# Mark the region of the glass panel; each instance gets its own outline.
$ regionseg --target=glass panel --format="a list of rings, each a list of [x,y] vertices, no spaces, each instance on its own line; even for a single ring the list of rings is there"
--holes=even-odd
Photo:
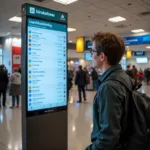
[[[2,55],[2,49],[0,47],[0,55]]]

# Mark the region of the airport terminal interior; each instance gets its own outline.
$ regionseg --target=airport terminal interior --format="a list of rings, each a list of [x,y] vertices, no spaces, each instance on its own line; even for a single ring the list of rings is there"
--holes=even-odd
[[[84,150],[91,142],[90,138],[93,127],[93,102],[98,86],[92,78],[93,74],[93,63],[91,54],[92,44],[92,38],[95,33],[100,32],[111,32],[118,35],[123,38],[125,44],[126,52],[123,56],[120,62],[123,70],[126,71],[128,66],[137,68],[137,80],[142,86],[137,90],[150,96],[150,0],[0,0],[0,65],[5,67],[9,79],[6,94],[6,102],[4,108],[3,97],[1,94],[0,122],[0,150],[36,150],[31,148],[25,149],[21,138],[27,134],[23,132],[22,120],[29,122],[30,118],[43,116],[49,114],[55,114],[57,110],[65,110],[68,120],[66,126],[68,132],[66,136],[68,150]],[[79,102],[78,89],[75,83],[76,74],[80,65],[87,70],[88,78],[88,82],[85,87],[86,93],[86,101]],[[13,106],[13,98],[11,92],[17,92],[11,90],[11,79],[13,73],[18,71],[23,78],[20,84],[23,87],[16,98],[20,98],[20,102]],[[45,94],[53,102],[49,103],[44,97],[45,104],[35,103],[33,96],[40,99]],[[104,73],[98,68],[94,68],[98,78]],[[40,90],[36,90],[31,94],[32,84],[39,86]],[[69,95],[67,99],[67,82],[70,82]],[[63,129],[63,120],[58,126],[59,130]],[[26,127],[28,132],[33,130],[28,124]],[[71,77],[71,80],[67,81],[67,71]],[[64,100],[56,103],[55,100],[59,98]],[[43,53],[39,50],[41,49],[37,46],[42,45]],[[32,140],[30,138],[26,137],[26,141]],[[52,150],[66,150],[64,149],[49,149]],[[50,112],[56,107],[53,113]],[[44,15],[49,17],[44,19]],[[58,135],[59,138],[64,135]],[[26,3],[28,5],[21,6]],[[61,95],[62,89],[64,93]],[[45,93],[42,95],[40,91]],[[29,51],[26,54],[26,49]],[[50,117],[49,122],[52,121]],[[62,118],[57,118],[61,120]]]

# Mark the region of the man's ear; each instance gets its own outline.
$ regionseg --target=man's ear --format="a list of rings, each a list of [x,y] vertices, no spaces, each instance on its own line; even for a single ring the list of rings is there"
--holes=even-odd
[[[101,61],[104,61],[106,58],[105,54],[102,52],[100,55],[101,59],[100,57]]]

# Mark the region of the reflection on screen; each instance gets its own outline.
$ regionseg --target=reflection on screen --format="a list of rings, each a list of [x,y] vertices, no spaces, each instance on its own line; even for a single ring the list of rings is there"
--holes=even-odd
[[[27,79],[28,85],[28,111],[33,111],[37,110],[53,108],[57,107],[66,106],[67,102],[67,98],[66,79],[67,74],[66,65],[67,65],[66,58],[66,54],[67,26],[65,25],[51,22],[28,18],[28,27],[27,25],[28,33],[27,44],[28,44],[27,48],[28,64],[28,81]]]

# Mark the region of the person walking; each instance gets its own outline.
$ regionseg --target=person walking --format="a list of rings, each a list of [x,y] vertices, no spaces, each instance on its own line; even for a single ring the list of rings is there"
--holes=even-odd
[[[95,68],[92,68],[93,70],[91,74],[93,82],[93,86],[94,90],[97,90],[98,89],[97,86],[98,73],[96,72]]]
[[[142,84],[143,79],[144,75],[143,70],[140,68],[138,75],[139,84]]]
[[[138,84],[137,82],[138,78],[138,71],[136,67],[135,66],[134,64],[131,71],[132,71],[133,78],[135,82],[136,87]]]
[[[150,68],[148,68],[147,71],[147,85],[149,85],[150,77]]]
[[[12,104],[11,108],[15,107],[15,101],[17,98],[17,107],[19,107],[19,103],[20,99],[19,97],[21,94],[21,74],[19,73],[17,67],[16,69],[15,67],[14,72],[11,77],[10,80],[11,83],[10,88],[10,94],[12,97]]]
[[[133,79],[133,76],[130,65],[127,65],[127,67],[126,74]]]
[[[72,80],[72,75],[69,69],[68,71],[68,86],[66,87],[68,87],[67,91],[68,97],[68,102],[69,100],[69,93],[73,85],[72,82],[73,78]]]
[[[5,70],[5,66],[3,65],[1,65],[0,68],[0,109],[1,107],[1,95],[3,95],[3,107],[6,107],[6,95],[8,83],[9,81],[7,73]]]
[[[86,75],[85,71],[83,71],[81,64],[79,67],[79,71],[76,73],[75,84],[76,85],[78,86],[79,99],[80,100],[76,102],[81,103],[82,101],[81,91],[82,92],[83,92],[84,101],[86,101],[85,84],[86,86]]]
[[[88,71],[86,67],[85,66],[84,71],[86,74],[86,90],[89,83],[90,85],[90,79]]]

